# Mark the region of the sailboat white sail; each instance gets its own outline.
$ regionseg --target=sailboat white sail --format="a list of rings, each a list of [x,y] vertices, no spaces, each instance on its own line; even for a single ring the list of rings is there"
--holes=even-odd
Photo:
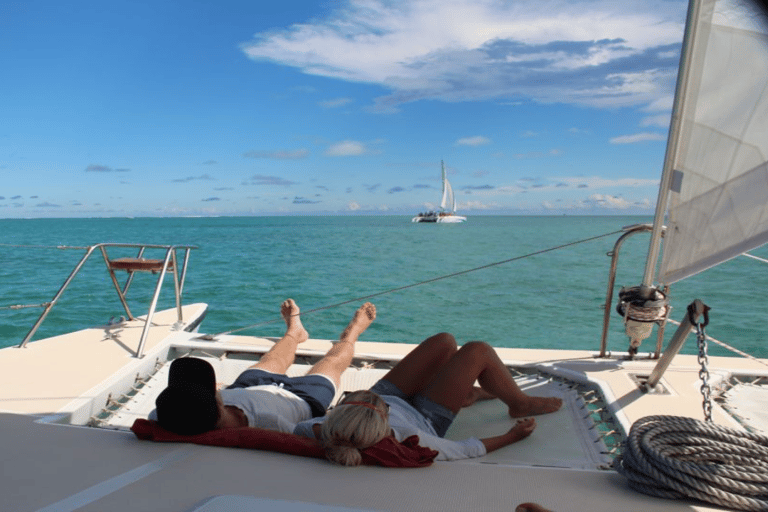
[[[442,174],[442,197],[440,206],[442,210],[449,208],[450,212],[455,213],[456,209],[456,204],[455,199],[451,185],[447,178],[444,165],[441,160]]]
[[[683,61],[685,65],[678,83],[677,99],[659,203],[669,199],[663,255],[658,282],[670,284],[702,271],[768,242],[768,58],[768,36],[763,16],[752,6],[737,0],[703,0],[692,4],[691,20]],[[657,208],[657,223],[664,221]]]
[[[444,164],[441,160],[442,180],[442,194],[439,212],[434,212],[420,213],[412,219],[412,222],[450,223],[466,222],[466,217],[455,214],[457,207],[455,198],[452,187],[447,178]]]

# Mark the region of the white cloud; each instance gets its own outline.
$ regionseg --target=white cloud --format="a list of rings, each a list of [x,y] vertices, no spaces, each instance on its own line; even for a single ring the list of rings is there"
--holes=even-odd
[[[365,154],[367,151],[366,145],[361,142],[348,140],[336,143],[330,146],[325,153],[328,156],[357,156]]]
[[[491,140],[486,137],[482,136],[473,136],[471,137],[467,137],[459,139],[456,142],[457,145],[464,146],[478,146],[490,144]]]
[[[360,205],[356,202],[354,201],[350,201],[352,202],[348,203],[347,208],[350,211],[356,211],[360,209]]]
[[[303,73],[378,85],[390,90],[390,94],[377,99],[375,107],[382,111],[396,111],[399,104],[420,99],[455,101],[495,98],[503,101],[523,96],[546,102],[555,101],[603,106],[648,104],[671,92],[674,82],[676,63],[671,59],[682,38],[686,2],[665,0],[615,2],[611,0],[570,1],[562,0],[518,0],[510,3],[497,0],[414,0],[406,3],[383,0],[343,0],[323,18],[256,35],[254,40],[241,46],[251,59],[266,60],[300,69]]]
[[[589,205],[609,209],[627,209],[635,206],[634,204],[621,197],[599,194],[592,194],[586,201],[587,205]]]
[[[597,176],[589,177],[563,177],[555,178],[554,181],[563,183],[576,188],[585,185],[590,189],[601,189],[615,187],[640,188],[645,187],[658,187],[659,183],[659,179],[644,179],[630,178],[608,179]]]
[[[477,201],[467,201],[469,202],[459,204],[458,206],[460,210],[489,210],[503,208],[497,203],[485,203]]]
[[[667,141],[667,136],[657,133],[642,132],[644,133],[633,134],[633,135],[620,136],[610,139],[610,144],[630,144],[649,141]]]
[[[640,125],[643,126],[654,126],[664,128],[669,128],[670,122],[670,115],[664,114],[660,114],[655,116],[648,116],[641,120]]]

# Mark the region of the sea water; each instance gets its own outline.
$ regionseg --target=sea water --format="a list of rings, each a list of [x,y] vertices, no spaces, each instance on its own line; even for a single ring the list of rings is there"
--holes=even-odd
[[[38,305],[51,300],[85,252],[82,247],[103,242],[193,245],[184,292],[184,303],[204,302],[210,305],[201,332],[216,333],[241,329],[242,335],[277,336],[283,331],[278,307],[285,298],[293,297],[305,313],[301,318],[313,338],[336,339],[359,304],[368,299],[377,306],[377,319],[362,338],[367,341],[415,343],[440,330],[453,333],[460,342],[479,339],[503,347],[599,350],[611,252],[623,226],[651,222],[647,217],[593,216],[472,216],[463,224],[414,224],[405,216],[289,216],[271,217],[56,219],[0,219],[0,346],[18,345],[41,312],[41,307],[10,308],[21,305]],[[672,319],[681,320],[689,303],[697,297],[712,308],[707,333],[758,357],[768,357],[766,302],[762,296],[768,278],[764,264],[742,256],[671,287]],[[36,339],[104,323],[124,313],[100,254],[93,254],[35,335]],[[640,285],[650,236],[642,234],[630,238],[622,245],[612,310],[620,287]],[[146,314],[157,275],[137,274],[129,292],[129,303],[135,315]],[[612,313],[608,349],[625,352],[628,343],[619,315]],[[169,275],[159,301],[160,308],[173,307],[173,282]],[[110,251],[110,257],[135,256],[134,251]],[[695,353],[695,343],[692,336],[683,352]],[[730,353],[712,344],[710,354],[723,355]],[[752,252],[757,256],[768,257],[765,247]],[[655,336],[640,350],[653,350]],[[676,328],[668,325],[667,339]],[[163,257],[158,253],[148,253],[146,257]]]

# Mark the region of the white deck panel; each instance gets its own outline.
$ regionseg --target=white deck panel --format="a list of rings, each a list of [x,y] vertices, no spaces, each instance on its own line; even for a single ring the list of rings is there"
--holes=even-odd
[[[127,366],[139,363],[135,356],[144,323],[142,318],[120,324],[96,327],[32,342],[23,348],[12,347],[0,349],[0,411],[34,414],[52,414],[60,411],[99,383],[109,378]],[[177,314],[175,308],[156,312],[146,340],[145,353],[149,353],[167,338],[177,320]],[[185,320],[195,319],[205,312],[206,304],[192,304],[183,307],[183,316]]]
[[[568,428],[570,405],[563,411],[537,418],[538,430],[511,451],[529,446],[538,458],[531,466],[531,454],[516,453],[497,460],[492,457],[456,462],[439,462],[421,469],[341,468],[322,460],[249,450],[139,441],[131,433],[35,422],[32,416],[0,413],[0,449],[10,464],[2,485],[4,511],[50,510],[109,511],[165,510],[191,511],[218,496],[241,496],[264,500],[280,500],[313,504],[369,510],[511,510],[520,502],[535,501],[556,511],[591,512],[625,510],[662,511],[711,511],[719,508],[648,497],[630,490],[622,477],[613,472],[549,467],[549,447],[561,455],[559,465],[567,459],[559,442],[575,435]],[[577,378],[592,378],[601,383],[612,403],[621,405],[628,423],[653,413],[702,417],[697,364],[694,356],[678,356],[662,380],[670,395],[662,396],[640,394],[630,375],[650,373],[655,361],[595,361],[588,352],[499,349],[500,356],[513,365],[537,365],[549,371],[565,373]],[[469,409],[467,429],[495,428],[512,422],[493,403],[483,403]],[[47,396],[63,402],[98,385],[101,369],[96,369],[78,390],[60,390],[55,380],[24,400],[39,403]],[[413,345],[360,342],[357,353],[375,357],[401,358]],[[744,359],[712,357],[709,366],[753,374],[767,374],[765,365]],[[61,376],[72,377],[76,351],[54,348],[46,366],[63,369]],[[103,336],[94,336],[89,343],[108,346],[121,355],[103,371],[112,373],[132,357],[129,350]],[[22,380],[27,368],[5,364],[3,391],[12,401],[21,398],[8,391],[9,384]],[[240,337],[220,342],[247,348],[272,346],[268,339]],[[329,341],[311,340],[301,346],[304,352],[323,353],[330,345]],[[715,421],[726,426],[736,422],[716,405]],[[173,344],[193,336],[178,332],[171,337]],[[375,380],[379,375],[350,370],[350,374],[364,374]],[[53,406],[37,407],[38,412],[55,410]],[[464,411],[454,427],[462,427]],[[245,359],[237,364],[248,367],[252,362]],[[100,366],[88,360],[88,368]],[[358,384],[367,388],[372,382]]]
[[[305,510],[313,510],[312,504],[368,510],[423,511],[512,510],[516,504],[533,500],[559,512],[614,512],[618,510],[667,511],[712,511],[721,509],[653,498],[628,490],[623,478],[612,472],[570,470],[475,463],[438,462],[427,468],[401,469],[371,467],[343,468],[324,461],[268,452],[180,444],[139,441],[130,433],[34,423],[30,417],[0,414],[0,426],[6,434],[0,441],[0,447],[8,460],[14,460],[13,469],[4,475],[3,509],[21,512],[39,510],[76,510],[83,512],[190,511],[216,496],[248,496],[268,500],[281,500],[309,503]]]

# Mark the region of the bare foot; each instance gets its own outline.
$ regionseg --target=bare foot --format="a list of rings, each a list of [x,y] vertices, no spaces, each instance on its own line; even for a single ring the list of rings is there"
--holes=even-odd
[[[550,510],[543,507],[535,503],[522,503],[516,507],[515,512],[551,512]]]
[[[286,299],[281,306],[281,314],[286,323],[287,329],[284,337],[290,337],[301,343],[308,339],[308,333],[302,324],[300,317],[300,309],[293,299]]]
[[[555,412],[562,407],[562,399],[554,397],[527,397],[527,400],[518,404],[509,407],[509,415],[514,418],[535,415],[547,414]]]
[[[475,386],[467,397],[462,407],[468,407],[478,401],[488,400],[495,399],[495,395],[488,392],[479,387]]]
[[[366,301],[355,313],[352,319],[341,335],[339,339],[340,342],[356,342],[358,337],[368,328],[376,317],[376,307],[371,303]]]
[[[510,431],[512,435],[513,439],[512,441],[513,443],[521,440],[531,435],[531,433],[535,430],[536,426],[535,419],[531,418],[525,418],[517,421]]]

